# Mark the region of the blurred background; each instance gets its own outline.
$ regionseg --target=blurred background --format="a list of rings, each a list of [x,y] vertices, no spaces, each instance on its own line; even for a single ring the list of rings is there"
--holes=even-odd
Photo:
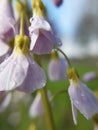
[[[71,57],[79,57],[90,56],[94,56],[98,55],[98,42],[97,44],[98,38],[98,1],[96,0],[73,0],[75,1],[69,0],[63,0],[63,2],[61,6],[57,8],[50,0],[43,0],[47,8],[48,16],[50,20],[53,24],[56,31],[61,37],[63,44],[62,49]]]
[[[57,7],[53,4],[52,0],[43,0],[44,3],[46,7],[49,21],[50,21],[54,28],[55,33],[60,37],[63,44],[61,48],[68,56],[71,60],[74,67],[75,66],[76,67],[80,75],[81,80],[83,80],[83,76],[86,72],[93,71],[98,73],[98,0],[63,0],[63,2],[61,6]],[[44,113],[42,116],[34,118],[29,116],[29,110],[33,100],[34,100],[36,93],[36,92],[32,95],[27,94],[18,92],[14,91],[16,92],[11,93],[4,94],[0,100],[0,130],[46,130],[45,126],[44,117]],[[88,121],[79,113],[78,118],[78,125],[76,126],[74,125],[72,117],[71,106],[68,94],[67,93],[63,93],[63,94],[57,96],[51,103],[56,127],[56,130],[94,130],[95,124],[94,120],[92,119]],[[64,80],[53,82],[48,79],[47,87],[50,91],[52,96],[53,95],[57,92],[66,88],[67,89],[69,84],[68,82]],[[89,86],[96,94],[98,90],[98,79],[95,80],[87,83],[88,87]],[[46,58],[43,62],[44,62],[44,67],[47,74],[47,68],[49,61],[48,62]],[[29,7],[31,8],[31,0],[28,0]],[[9,94],[11,95],[6,98],[10,100],[6,101],[5,99],[7,95]],[[6,102],[1,102],[4,100]],[[7,101],[7,105],[6,104]]]

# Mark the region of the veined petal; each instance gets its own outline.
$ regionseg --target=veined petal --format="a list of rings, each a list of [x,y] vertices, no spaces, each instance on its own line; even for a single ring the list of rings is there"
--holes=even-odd
[[[27,74],[24,81],[20,86],[19,88],[18,86],[18,90],[31,93],[34,91],[43,87],[46,85],[46,79],[45,74],[42,68],[32,60],[32,57],[28,57],[29,66],[27,72]]]
[[[38,17],[33,17],[35,18],[31,18],[31,26],[29,28],[29,32],[31,39],[31,44],[30,51],[31,49],[34,53],[39,54],[46,54],[51,53],[52,49],[56,47],[61,45],[60,39],[59,41],[58,39],[54,34],[50,25],[44,18]]]
[[[62,44],[62,43],[59,38],[56,37],[52,31],[41,30],[42,34],[50,41],[51,41],[54,47],[61,46]]]
[[[1,62],[0,69],[0,91],[9,90],[11,90],[19,86],[24,80],[26,76],[28,66],[28,62],[25,56],[23,55],[15,56],[14,52],[9,58],[2,63]]]
[[[54,44],[55,43],[53,43],[46,38],[48,37],[45,37],[42,33],[37,39],[35,45],[33,49],[33,52],[37,54],[47,54],[51,52],[53,48]],[[32,41],[31,44],[32,46]],[[32,39],[33,39],[33,38],[32,37]]]
[[[87,87],[86,85],[81,82],[77,83],[79,84],[74,84],[74,83],[70,85],[69,89],[68,90],[70,97],[71,100],[76,108],[84,115],[86,119],[90,119],[94,114],[98,113],[98,102],[92,91],[88,88]]]

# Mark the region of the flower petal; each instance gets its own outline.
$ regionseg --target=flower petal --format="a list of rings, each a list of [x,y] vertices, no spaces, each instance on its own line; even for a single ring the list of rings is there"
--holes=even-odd
[[[11,90],[17,87],[24,81],[27,71],[28,66],[28,62],[25,56],[23,55],[19,55],[17,58],[14,54],[14,52],[11,56],[0,65],[0,91],[9,90]]]
[[[98,102],[92,91],[88,88],[87,87],[86,85],[80,82],[79,81],[79,85],[78,83],[76,87],[75,84],[71,84],[68,90],[70,97],[71,100],[76,108],[84,115],[86,119],[90,119],[94,114],[98,113]]]
[[[92,71],[93,72],[88,72],[84,74],[83,79],[84,81],[88,82],[96,79],[97,77],[97,73],[96,73]]]
[[[57,60],[52,59],[49,64],[48,69],[48,73],[50,80],[54,81],[59,80],[66,79],[67,78],[66,71],[68,67],[68,65],[66,61],[64,60],[66,59],[55,59]]]
[[[62,44],[59,38],[56,37],[52,31],[48,31],[44,30],[41,29],[41,31],[46,38],[50,41],[57,47],[57,46],[61,46]]]
[[[46,79],[45,74],[42,68],[32,60],[32,57],[28,57],[29,65],[28,69],[27,74],[24,81],[20,86],[20,87],[17,88],[18,90],[31,93],[34,91],[43,87],[46,85]]]
[[[38,93],[35,98],[33,102],[30,107],[29,113],[30,117],[33,117],[34,118],[43,114],[43,107],[41,99],[41,97],[40,93]]]
[[[11,3],[10,5],[9,0],[1,0],[0,5],[0,35],[6,35],[2,37],[5,39],[6,36],[11,36],[11,39],[14,35],[14,30],[15,32],[14,28],[14,24],[15,24],[13,13]]]
[[[4,41],[0,39],[0,57],[1,57],[6,54],[7,54],[10,49],[10,48]]]
[[[54,44],[55,43],[53,43],[46,38],[42,33],[37,39],[37,40],[33,49],[33,52],[37,54],[47,54],[51,52],[53,48]],[[32,37],[32,39],[33,39],[33,38]],[[31,44],[32,44],[32,43],[31,42]]]

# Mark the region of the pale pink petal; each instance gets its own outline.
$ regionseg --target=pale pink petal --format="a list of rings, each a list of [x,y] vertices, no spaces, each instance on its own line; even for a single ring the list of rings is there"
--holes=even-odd
[[[10,51],[10,48],[4,41],[0,39],[0,57],[4,56],[6,54]]]
[[[56,37],[52,31],[41,30],[42,34],[50,41],[52,42],[53,45],[54,43],[54,47],[61,46],[62,44],[62,43],[58,37],[57,39],[57,35]]]
[[[80,82],[76,84],[75,83],[71,83],[71,84],[68,90],[70,97],[71,100],[75,107],[84,115],[86,119],[90,119],[94,114],[98,113],[98,102],[92,91],[88,88],[87,87],[86,85],[81,82]]]
[[[52,49],[54,49],[56,47],[61,45],[60,39],[59,41],[58,39],[54,34],[49,23],[43,18],[39,17],[33,17],[35,18],[31,18],[31,26],[29,28],[29,32],[31,39],[31,41],[30,50],[37,54],[46,54],[51,53]]]
[[[68,67],[68,65],[65,59],[55,59],[57,60],[53,59],[52,59],[49,64],[48,69],[48,75],[50,79],[50,80],[54,81],[63,79],[67,79],[66,71]]]
[[[29,112],[29,116],[35,118],[44,114],[44,110],[42,102],[41,94],[39,92],[34,99],[33,103],[31,104]],[[47,95],[49,100],[50,100],[51,95],[50,91],[47,91]]]
[[[14,54],[14,52],[9,58],[2,63],[1,62],[0,69],[0,91],[9,90],[11,90],[19,86],[23,81],[26,75],[27,71],[28,64],[27,59],[24,55],[19,55],[17,58]]]
[[[17,88],[18,90],[31,93],[34,91],[43,87],[46,85],[46,79],[45,74],[42,68],[32,60],[32,57],[28,57],[29,66],[27,72],[27,74],[24,81],[20,86],[20,87]]]
[[[14,37],[14,33],[15,29],[14,31],[14,25],[15,23],[13,13],[11,3],[10,5],[9,0],[1,0],[0,3],[0,36],[4,37],[3,38],[4,41],[6,39],[7,41],[7,38],[13,38]]]
[[[46,38],[48,37],[45,37],[45,36],[41,34],[37,39],[35,45],[33,49],[33,52],[37,54],[47,54],[51,52],[53,48],[54,44],[55,43],[53,43]],[[32,43],[31,42],[31,44],[32,44]]]
[[[96,72],[88,72],[84,74],[83,79],[84,81],[88,82],[94,80],[98,77]]]
[[[41,97],[40,93],[38,93],[35,98],[33,102],[30,107],[29,114],[29,116],[34,118],[43,114],[43,108],[42,104]]]
[[[9,18],[9,17],[13,17],[14,18],[12,6],[10,3],[10,0],[0,0],[0,14],[4,14],[5,15]]]

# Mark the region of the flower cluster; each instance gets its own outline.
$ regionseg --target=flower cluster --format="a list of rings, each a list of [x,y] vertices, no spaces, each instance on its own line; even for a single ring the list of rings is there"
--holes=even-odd
[[[46,76],[41,64],[40,55],[51,54],[51,59],[48,66],[48,75],[49,79],[53,81],[62,80],[68,80],[70,84],[69,88],[68,89],[68,93],[71,101],[73,118],[75,124],[77,124],[77,110],[78,110],[83,114],[86,119],[89,119],[98,112],[98,102],[95,96],[91,90],[83,83],[81,82],[77,73],[73,67],[72,67],[68,58],[65,53],[61,50],[59,48],[62,44],[60,40],[56,35],[51,25],[47,20],[45,7],[42,2],[41,0],[33,0],[33,15],[30,19],[30,25],[27,29],[27,13],[24,7],[27,7],[23,3],[18,1],[19,3],[17,4],[19,11],[19,17],[18,21],[15,17],[15,14],[13,14],[13,10],[11,5],[10,0],[1,0],[0,3],[0,92],[0,100],[2,96],[4,93],[4,97],[8,96],[7,92],[12,90],[16,90],[25,92],[30,93],[35,92],[33,91],[38,90],[42,93],[38,93],[30,109],[30,115],[33,116],[38,116],[38,114],[42,114],[43,112],[43,108],[45,106],[47,110],[45,111],[49,118],[48,120],[51,125],[52,123],[52,119],[51,112],[48,100],[49,97],[47,93],[46,88],[44,89],[46,85]],[[95,73],[91,73],[90,75],[87,75],[83,78],[87,80],[94,78],[95,78]],[[61,5],[62,1],[63,0],[54,0],[54,2],[57,6]],[[1,103],[1,108],[5,109],[3,108],[8,105],[7,103],[7,105]],[[60,58],[59,53],[59,52],[63,54],[64,58]],[[10,97],[11,96],[7,97],[10,103]],[[53,125],[50,127],[49,128],[53,128]],[[42,99],[43,101],[43,107],[42,105]],[[33,56],[37,56],[37,58],[35,57]],[[53,130],[55,129],[50,129]]]

